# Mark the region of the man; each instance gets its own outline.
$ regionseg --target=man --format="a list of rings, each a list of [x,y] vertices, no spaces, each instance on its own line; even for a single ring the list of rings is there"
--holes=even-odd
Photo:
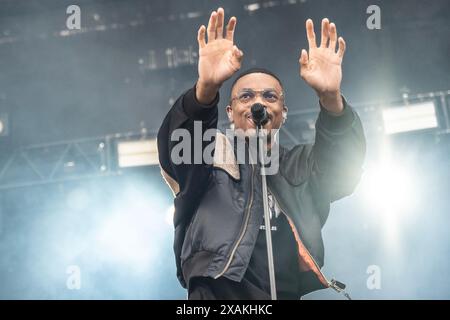
[[[244,53],[232,42],[237,18],[232,17],[225,28],[223,8],[211,13],[207,30],[204,25],[198,29],[199,61],[198,67],[199,77],[195,85],[177,100],[165,118],[158,134],[158,146],[161,172],[175,195],[175,228],[174,249],[177,266],[177,276],[183,287],[188,288],[188,299],[270,299],[270,289],[266,242],[263,218],[263,202],[261,188],[261,177],[255,164],[237,163],[235,151],[228,137],[218,133],[215,139],[215,154],[226,154],[227,162],[199,163],[173,161],[173,152],[177,142],[171,136],[177,130],[186,130],[193,135],[217,127],[219,92],[220,86],[240,69]],[[310,51],[302,50],[300,58],[300,75],[319,97],[320,112],[316,125],[316,137],[314,145],[299,145],[290,150],[280,147],[278,156],[279,168],[275,174],[267,176],[271,217],[276,286],[278,299],[298,299],[306,293],[332,286],[320,270],[324,261],[324,251],[321,230],[328,216],[331,202],[352,193],[359,180],[365,152],[365,141],[360,120],[355,112],[341,96],[340,85],[342,76],[341,65],[345,49],[345,41],[337,36],[336,26],[327,19],[322,20],[321,44],[317,47],[312,20],[305,21]],[[276,75],[265,69],[252,69],[240,75],[232,86],[230,103],[225,110],[235,130],[250,131],[256,127],[249,110],[254,103],[261,103],[266,109],[269,118],[263,129],[279,130],[287,116],[282,84]],[[207,145],[204,141],[203,148],[194,152],[202,152]],[[200,123],[201,131],[195,130]],[[207,32],[208,42],[204,39]]]

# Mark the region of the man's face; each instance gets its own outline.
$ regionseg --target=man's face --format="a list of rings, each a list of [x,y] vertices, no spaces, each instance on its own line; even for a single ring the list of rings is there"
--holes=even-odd
[[[263,73],[251,73],[240,78],[236,83],[232,90],[231,97],[232,101],[231,106],[227,106],[227,113],[230,119],[234,124],[235,129],[241,129],[245,131],[256,128],[255,124],[251,118],[251,106],[256,103],[260,103],[265,106],[268,114],[269,121],[264,125],[264,129],[271,130],[280,128],[283,122],[283,112],[287,112],[287,109],[284,105],[284,100],[282,96],[282,89],[278,80],[270,75]]]

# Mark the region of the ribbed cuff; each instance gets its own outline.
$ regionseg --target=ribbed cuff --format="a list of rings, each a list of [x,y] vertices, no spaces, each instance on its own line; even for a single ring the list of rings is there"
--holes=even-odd
[[[196,91],[196,86],[187,91],[183,98],[183,107],[187,115],[193,120],[201,120],[205,121],[210,119],[215,116],[218,112],[217,105],[219,101],[219,92],[214,99],[210,104],[206,105],[202,104],[197,101],[195,93]]]
[[[355,119],[355,115],[353,109],[347,103],[346,99],[341,95],[344,108],[340,114],[335,114],[327,110],[321,105],[319,100],[320,110],[318,121],[318,124],[326,130],[337,133],[344,131],[350,127],[351,127]]]

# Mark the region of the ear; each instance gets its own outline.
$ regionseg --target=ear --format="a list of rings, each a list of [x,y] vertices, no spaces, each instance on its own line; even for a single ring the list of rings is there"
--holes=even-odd
[[[226,107],[226,111],[228,118],[231,124],[232,122],[233,124],[233,110],[231,106],[229,105],[227,106]]]
[[[284,104],[282,114],[283,120],[283,124],[287,119],[288,107],[285,105]]]

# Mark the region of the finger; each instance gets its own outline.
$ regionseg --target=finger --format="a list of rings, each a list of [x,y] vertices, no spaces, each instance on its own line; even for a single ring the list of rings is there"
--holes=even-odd
[[[315,35],[313,22],[311,19],[307,19],[306,23],[307,37],[309,45],[309,48],[315,48],[317,47]]]
[[[304,49],[302,49],[299,61],[301,66],[304,67],[306,67],[308,63],[308,54],[306,50]]]
[[[234,37],[234,33],[236,24],[236,17],[231,17],[227,26],[226,39],[232,41],[233,41]]]
[[[321,39],[321,47],[326,47],[329,37],[329,20],[326,18],[325,17],[322,21]]]
[[[202,48],[206,46],[205,36],[206,32],[206,28],[203,24],[199,29],[198,31],[198,35],[197,40],[198,40],[199,48]]]
[[[222,39],[223,37],[224,18],[224,10],[223,8],[219,8],[217,12],[217,16],[216,33],[216,38],[218,39]]]
[[[341,37],[339,37],[339,45],[338,56],[341,58],[343,58],[345,52],[346,46],[346,44],[343,38]]]
[[[213,11],[211,14],[209,21],[207,30],[208,38],[208,42],[212,41],[216,39],[216,27],[217,15],[216,11]]]
[[[308,63],[308,54],[306,50],[304,49],[302,49],[301,55],[299,60],[300,64],[300,74],[302,78],[303,78],[307,69]]]
[[[330,23],[330,39],[329,48],[333,50],[334,53],[336,51],[337,33],[336,27],[334,23]]]

